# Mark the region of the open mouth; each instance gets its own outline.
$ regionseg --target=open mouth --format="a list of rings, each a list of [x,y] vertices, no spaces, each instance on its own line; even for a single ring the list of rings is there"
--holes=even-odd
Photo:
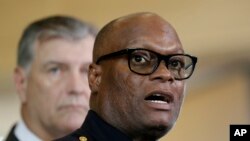
[[[151,102],[155,103],[159,103],[163,104],[172,102],[172,98],[173,99],[170,95],[166,94],[156,93],[152,93],[154,94],[151,94],[145,98],[145,100]]]

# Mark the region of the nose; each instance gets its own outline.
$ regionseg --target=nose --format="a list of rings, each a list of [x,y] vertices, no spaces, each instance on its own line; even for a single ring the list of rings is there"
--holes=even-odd
[[[161,61],[159,64],[158,68],[151,74],[150,74],[149,78],[150,76],[150,80],[157,80],[162,82],[166,82],[168,81],[172,83],[174,81],[174,77],[173,76],[166,66],[165,61]]]
[[[76,72],[72,72],[68,77],[68,86],[69,90],[68,90],[70,94],[78,94],[76,95],[87,93],[88,89],[89,89],[88,84],[87,74],[84,73],[84,75],[82,72],[74,71]]]

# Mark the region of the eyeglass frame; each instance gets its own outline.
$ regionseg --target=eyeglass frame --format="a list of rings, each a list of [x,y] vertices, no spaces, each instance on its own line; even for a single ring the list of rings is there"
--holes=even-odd
[[[162,60],[164,60],[165,63],[168,63],[169,59],[174,56],[186,56],[191,58],[192,63],[191,65],[185,67],[185,69],[189,68],[192,65],[193,65],[192,71],[191,72],[188,77],[180,78],[175,78],[175,80],[183,80],[187,79],[191,77],[195,68],[195,66],[197,62],[198,58],[194,56],[187,54],[175,54],[163,55],[158,53],[151,50],[150,50],[143,48],[127,48],[119,51],[114,52],[101,56],[97,59],[96,64],[99,64],[100,61],[111,58],[124,55],[128,55],[129,58],[126,60],[128,60],[128,64],[130,71],[131,71],[137,74],[142,75],[149,75],[155,72],[158,68]],[[157,56],[158,60],[157,64],[153,69],[151,73],[144,74],[140,73],[137,72],[132,69],[131,70],[130,61],[130,56],[132,52],[136,51],[137,50],[144,50],[153,53]],[[168,69],[168,64],[165,64],[166,68]]]

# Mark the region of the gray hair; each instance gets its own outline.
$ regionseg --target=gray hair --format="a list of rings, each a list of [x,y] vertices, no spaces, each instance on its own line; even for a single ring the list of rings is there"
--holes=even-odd
[[[86,37],[90,35],[91,36],[96,37],[98,31],[96,27],[93,25],[79,20],[72,17],[62,16],[52,16],[50,17],[44,18],[34,22],[27,26],[28,27],[24,30],[18,45],[17,58],[17,65],[26,68],[30,65],[33,59],[34,55],[33,48],[34,50],[34,45],[36,41],[40,41],[40,42],[55,38],[63,38],[75,40],[81,39]]]

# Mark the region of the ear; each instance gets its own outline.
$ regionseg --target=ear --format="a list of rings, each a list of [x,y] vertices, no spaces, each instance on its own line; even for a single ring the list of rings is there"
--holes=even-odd
[[[26,101],[26,99],[27,95],[26,97],[27,85],[27,74],[26,70],[23,69],[25,68],[18,67],[16,69],[15,67],[14,74],[14,81],[15,85],[19,98],[20,99],[21,103],[25,103]]]
[[[97,65],[92,63],[91,65],[90,63],[88,76],[89,86],[91,90],[91,93],[97,93],[99,88],[99,86],[101,82],[101,74],[102,70],[101,72],[101,67]]]

